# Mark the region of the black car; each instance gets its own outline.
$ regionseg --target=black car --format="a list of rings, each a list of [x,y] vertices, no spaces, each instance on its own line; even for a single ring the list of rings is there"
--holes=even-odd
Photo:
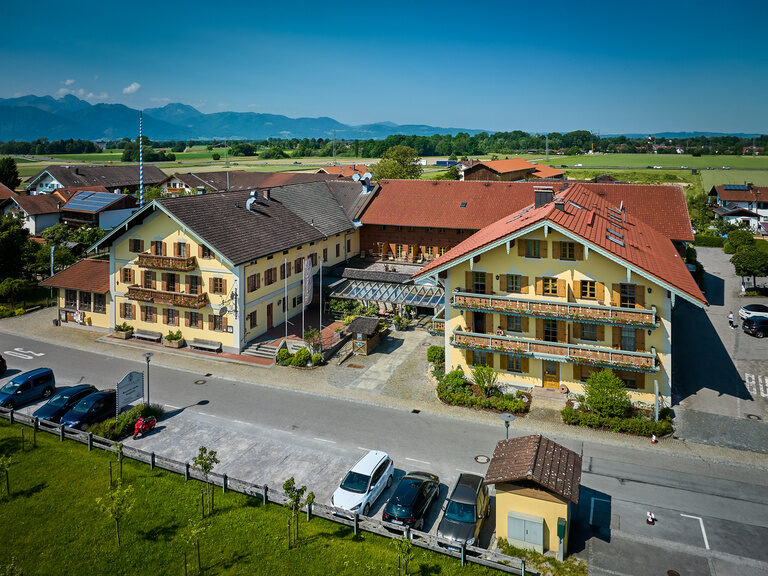
[[[768,334],[768,317],[753,316],[753,317],[744,319],[742,322],[743,331],[758,338],[762,338]]]
[[[95,423],[105,420],[110,417],[114,418],[116,414],[116,391],[112,389],[92,393],[82,399],[61,418],[60,423],[61,425],[82,430]]]
[[[454,541],[455,545],[447,547],[459,548],[462,543],[472,547],[477,544],[484,518],[488,515],[490,508],[490,499],[487,486],[483,485],[484,477],[472,474],[462,473],[459,477],[449,497],[444,506],[444,514],[437,531],[438,537]],[[442,546],[447,546],[443,542],[437,542]]]
[[[7,364],[5,359],[0,354],[0,377],[4,374],[7,369]]]
[[[439,493],[439,476],[425,472],[412,472],[405,475],[400,481],[394,493],[390,498],[385,507],[382,514],[382,519],[391,523],[409,526],[419,530],[423,529],[425,516],[431,504]]]
[[[78,385],[64,390],[51,397],[49,401],[34,412],[33,416],[53,422],[59,422],[62,416],[66,413],[85,397],[97,391],[95,387],[91,385]]]

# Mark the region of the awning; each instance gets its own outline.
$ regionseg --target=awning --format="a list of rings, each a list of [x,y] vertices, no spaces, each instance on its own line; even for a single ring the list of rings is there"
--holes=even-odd
[[[408,285],[384,282],[376,282],[360,280],[348,280],[343,283],[337,285],[332,293],[331,297],[343,299],[359,300],[363,301],[429,307],[436,307],[443,303],[444,292],[441,286],[429,285]]]

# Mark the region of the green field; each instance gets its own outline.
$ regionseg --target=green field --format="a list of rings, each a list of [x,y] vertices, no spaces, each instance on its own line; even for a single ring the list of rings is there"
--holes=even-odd
[[[768,170],[707,170],[702,172],[701,176],[704,189],[708,192],[714,185],[729,184],[744,184],[751,183],[761,186],[768,186]]]
[[[193,546],[184,543],[183,536],[190,522],[200,517],[200,481],[184,482],[183,476],[171,474],[126,459],[124,466],[124,484],[132,486],[136,504],[120,525],[122,547],[116,548],[114,523],[99,510],[94,498],[105,496],[109,482],[108,462],[113,455],[97,450],[89,453],[84,445],[69,440],[62,443],[55,436],[41,432],[37,436],[38,448],[30,449],[31,428],[0,421],[0,455],[11,455],[14,461],[10,469],[11,499],[5,497],[5,477],[0,484],[0,574],[48,575],[53,574],[82,575],[183,574],[183,551],[188,553],[191,575],[197,572],[192,568]],[[318,518],[300,521],[301,546],[288,551],[286,538],[288,510],[275,504],[263,506],[260,499],[218,489],[215,512],[200,540],[202,564],[206,574],[336,575],[396,574],[397,560],[391,540],[368,533],[354,539],[351,528]],[[472,564],[462,568],[456,559],[415,548],[415,556],[410,569],[411,574],[470,575],[496,573]],[[27,451],[21,452],[21,428],[27,437]],[[8,566],[14,557],[20,571],[12,573]]]
[[[722,169],[723,165],[735,169],[768,170],[768,156],[723,156],[717,155],[696,157],[686,154],[597,154],[593,155],[563,156],[552,155],[547,161],[540,155],[540,162],[555,166],[566,165],[574,168],[578,163],[585,167],[610,167],[643,168],[647,166],[660,166],[664,168],[682,169],[683,165],[689,168],[713,168]]]

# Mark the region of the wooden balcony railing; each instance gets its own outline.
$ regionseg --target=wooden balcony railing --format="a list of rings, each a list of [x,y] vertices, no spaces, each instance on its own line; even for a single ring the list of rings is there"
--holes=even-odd
[[[659,370],[656,353],[653,347],[650,352],[636,352],[610,349],[605,347],[560,343],[521,338],[458,331],[454,331],[452,343],[453,347],[497,353],[508,354],[593,366],[641,372],[655,372]]]
[[[144,302],[160,304],[166,304],[180,307],[198,309],[204,307],[208,302],[208,293],[195,294],[191,294],[158,290],[143,288],[137,285],[133,285],[128,288],[127,298],[134,300]]]
[[[193,271],[197,266],[196,257],[192,256],[188,257],[183,257],[161,256],[143,253],[138,255],[138,266],[145,268],[178,271]]]
[[[659,326],[655,306],[651,309],[638,309],[578,303],[531,299],[519,297],[473,294],[462,292],[453,292],[452,305],[458,309],[490,313],[509,314],[578,322],[638,327],[637,328],[654,329]]]

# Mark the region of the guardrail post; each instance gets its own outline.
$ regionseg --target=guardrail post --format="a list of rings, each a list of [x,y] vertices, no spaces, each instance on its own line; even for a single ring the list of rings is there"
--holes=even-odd
[[[61,425],[59,427],[59,431],[60,441],[63,442],[65,438],[64,427],[65,426]]]
[[[35,416],[34,420],[33,433],[33,447],[36,447],[36,434],[38,430],[39,426],[39,418]]]
[[[265,506],[268,502],[268,486],[266,483],[263,487],[263,503]]]
[[[189,480],[190,472],[190,466],[189,462],[185,462],[185,473],[184,471],[185,478],[185,482]]]
[[[9,413],[9,421],[12,426],[14,423],[14,409],[11,409]]]
[[[91,451],[93,447],[93,434],[92,432],[88,432],[87,441],[88,439],[88,450]]]
[[[412,539],[410,526],[406,526],[405,531],[405,535],[408,540]]]
[[[525,576],[525,558],[521,559],[521,576]]]
[[[306,509],[306,518],[308,522],[310,521],[311,517],[311,512],[312,504],[310,503],[308,503]]]
[[[463,567],[465,565],[466,551],[466,542],[462,542],[461,544],[460,553],[461,558],[460,559],[460,565]]]
[[[356,511],[353,518],[353,536],[357,536],[358,533],[358,529],[359,515]]]
[[[223,477],[222,488],[222,492],[225,493],[226,493],[228,482],[228,478],[227,474],[224,474]]]
[[[155,465],[155,453],[153,452],[151,452],[150,457],[150,469],[154,469]]]

